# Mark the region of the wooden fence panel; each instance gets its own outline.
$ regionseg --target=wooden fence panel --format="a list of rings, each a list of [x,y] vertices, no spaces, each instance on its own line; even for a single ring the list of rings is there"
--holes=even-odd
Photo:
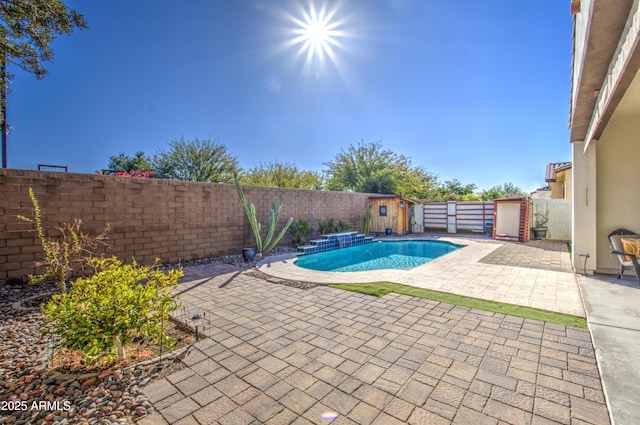
[[[430,202],[424,204],[424,226],[425,230],[446,230],[448,226],[447,221],[447,202]]]
[[[494,205],[493,201],[450,201],[448,202],[428,202],[424,204],[424,226],[425,230],[445,231],[449,233],[466,232],[484,232],[484,224],[488,221],[493,221],[494,215]]]

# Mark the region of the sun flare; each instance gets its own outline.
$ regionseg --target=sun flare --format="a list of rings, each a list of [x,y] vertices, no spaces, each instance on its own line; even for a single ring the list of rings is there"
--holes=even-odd
[[[325,42],[325,41],[328,36],[328,31],[323,22],[311,22],[305,30],[304,35],[311,44],[316,45],[320,45]]]
[[[311,3],[309,9],[302,11],[302,17],[292,19],[296,27],[293,31],[295,37],[292,41],[293,44],[298,46],[298,54],[305,57],[305,66],[310,67],[315,64],[322,66],[325,59],[335,60],[335,49],[340,47],[340,37],[344,35],[344,31],[340,29],[341,23],[335,18],[336,10],[334,9],[330,10],[325,6],[317,10]]]

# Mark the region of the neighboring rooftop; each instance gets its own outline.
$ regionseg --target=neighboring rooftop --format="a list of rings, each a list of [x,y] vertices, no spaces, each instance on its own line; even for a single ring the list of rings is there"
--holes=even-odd
[[[546,182],[556,182],[556,174],[561,171],[569,169],[573,166],[571,162],[560,162],[558,163],[551,163],[547,165],[545,179]],[[538,189],[541,190],[543,189]]]

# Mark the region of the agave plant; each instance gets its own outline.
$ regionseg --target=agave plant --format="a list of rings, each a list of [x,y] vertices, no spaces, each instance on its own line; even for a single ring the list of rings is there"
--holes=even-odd
[[[337,225],[332,217],[328,219],[319,221],[317,227],[318,231],[323,235],[328,234],[335,232],[337,228]]]
[[[304,245],[307,241],[309,237],[315,230],[309,223],[306,219],[299,219],[293,222],[289,229],[289,232],[292,236],[292,244],[297,245]]]
[[[336,226],[336,231],[339,232],[344,232],[349,231],[352,229],[352,225],[350,223],[342,221],[339,221],[337,225]]]
[[[284,195],[281,195],[279,206],[274,199],[271,206],[267,233],[263,240],[261,233],[262,225],[257,221],[256,214],[256,209],[254,203],[248,204],[238,180],[237,174],[234,174],[234,180],[238,193],[252,230],[256,244],[256,251],[262,254],[266,254],[272,250],[279,242],[286,233],[293,220],[291,216],[278,235],[274,238],[275,231],[280,215],[282,207],[284,203]]]

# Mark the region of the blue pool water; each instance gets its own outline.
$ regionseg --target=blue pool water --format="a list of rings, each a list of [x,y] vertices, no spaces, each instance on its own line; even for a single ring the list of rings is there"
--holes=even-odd
[[[378,242],[298,257],[295,264],[304,268],[321,271],[349,272],[388,269],[411,269],[462,247],[463,246],[441,241],[385,241]]]

